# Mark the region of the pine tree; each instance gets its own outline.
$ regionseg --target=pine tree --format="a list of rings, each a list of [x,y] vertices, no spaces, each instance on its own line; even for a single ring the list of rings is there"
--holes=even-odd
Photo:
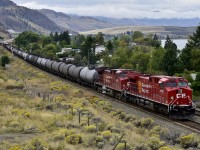
[[[188,43],[187,43],[185,48],[183,49],[181,54],[180,55],[180,59],[183,65],[183,69],[192,70],[200,71],[200,64],[199,66],[200,60],[200,56],[198,55],[200,52],[200,26],[198,26],[195,33],[193,33],[193,34],[188,41]]]
[[[166,49],[166,52],[163,59],[163,63],[162,63],[164,71],[169,75],[174,75],[176,72],[178,61],[177,54],[178,52],[176,44],[174,43],[173,42],[169,37],[170,36],[167,36],[164,48]]]

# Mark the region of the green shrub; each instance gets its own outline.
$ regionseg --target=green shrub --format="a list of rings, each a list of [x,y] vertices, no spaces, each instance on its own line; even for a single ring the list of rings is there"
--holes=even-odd
[[[84,130],[87,132],[92,133],[97,131],[96,128],[96,126],[95,125],[91,125],[89,126],[85,126]]]
[[[51,134],[51,139],[55,141],[64,140],[68,133],[68,135],[70,135],[69,132],[69,130],[65,129],[61,129],[57,131],[56,131]]]
[[[97,136],[93,134],[87,134],[89,135],[84,135],[83,139],[83,143],[86,147],[91,146],[97,145],[96,144],[96,138]]]
[[[46,142],[45,142],[40,139],[35,138],[33,139],[25,146],[24,150],[48,150],[48,146]]]
[[[111,138],[110,137],[109,142],[111,145],[115,145],[119,140],[120,139],[120,135],[118,134],[113,134]]]
[[[82,136],[79,134],[72,134],[66,137],[66,142],[70,144],[77,145],[75,144],[80,144],[82,141]]]
[[[126,113],[122,111],[119,115],[119,118],[123,120],[124,119],[126,118]]]
[[[105,130],[107,131],[103,131],[101,134],[105,139],[109,140],[111,138],[112,134],[110,130]]]
[[[97,148],[102,149],[103,149],[104,145],[104,143],[102,142],[98,142],[97,144]]]
[[[151,136],[153,134],[161,135],[159,136],[162,138],[168,138],[169,132],[169,130],[165,128],[163,128],[159,126],[154,126],[150,131]]]
[[[9,126],[12,127],[19,127],[20,126],[20,122],[18,121],[13,121],[9,123]]]
[[[147,143],[149,147],[153,150],[156,150],[162,147],[163,145],[164,147],[165,142],[161,141],[158,135],[152,135],[154,136],[150,137],[149,141]]]
[[[198,146],[198,142],[195,134],[188,134],[190,135],[182,136],[180,137],[180,141],[181,145],[185,148],[192,147],[197,147]]]
[[[121,129],[116,127],[111,127],[111,129],[110,129],[112,133],[121,133]]]
[[[155,121],[151,118],[144,118],[142,119],[141,120],[141,127],[143,127],[149,129],[153,126],[154,122]]]
[[[160,150],[173,150],[173,149],[167,146],[162,147],[158,149]]]
[[[136,145],[135,150],[150,150],[150,147],[146,144],[139,144],[141,145]]]
[[[119,143],[116,148],[116,150],[125,150],[125,143]],[[131,148],[127,143],[126,146],[126,150],[130,150]]]
[[[21,146],[15,145],[13,146],[12,146],[8,149],[11,150],[21,150],[23,149],[19,147]]]
[[[32,133],[37,131],[37,127],[35,125],[31,124],[26,124],[23,129],[23,132],[26,133]]]
[[[98,130],[100,131],[104,131],[106,126],[108,125],[104,122],[102,122],[98,124]]]
[[[96,137],[96,141],[99,142],[103,142],[103,137],[99,135]]]

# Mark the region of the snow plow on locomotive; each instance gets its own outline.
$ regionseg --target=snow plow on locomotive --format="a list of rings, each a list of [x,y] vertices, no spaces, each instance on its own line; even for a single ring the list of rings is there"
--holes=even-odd
[[[167,115],[172,118],[177,119],[189,119],[195,115],[195,105],[192,101],[192,91],[188,85],[188,81],[180,77],[157,75],[153,75],[143,74],[130,70],[109,69],[105,69],[104,71],[99,72],[99,78],[96,83],[97,90],[108,95],[140,105],[145,106],[152,106],[154,110],[160,113]]]

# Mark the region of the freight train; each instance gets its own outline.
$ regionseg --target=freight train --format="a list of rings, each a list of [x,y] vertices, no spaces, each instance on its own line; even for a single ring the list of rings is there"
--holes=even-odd
[[[83,85],[91,87],[100,92],[130,103],[133,103],[137,105],[141,105],[145,107],[152,107],[156,111],[162,114],[168,115],[170,117],[176,119],[189,119],[195,115],[195,105],[192,100],[192,89],[188,85],[188,81],[181,77],[158,75],[153,75],[140,73],[132,70],[124,69],[113,69],[106,67],[102,67],[90,70],[88,67],[76,66],[72,64],[67,64],[53,60],[36,56],[17,49],[7,44],[3,46],[15,55],[36,66],[44,70],[64,77],[68,79]]]

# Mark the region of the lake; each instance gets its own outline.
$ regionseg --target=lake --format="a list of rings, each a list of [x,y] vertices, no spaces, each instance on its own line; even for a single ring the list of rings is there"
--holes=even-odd
[[[177,46],[178,49],[181,50],[184,48],[185,48],[186,44],[188,40],[186,39],[173,39],[173,41]],[[162,47],[164,47],[165,43],[166,40],[161,40]]]

